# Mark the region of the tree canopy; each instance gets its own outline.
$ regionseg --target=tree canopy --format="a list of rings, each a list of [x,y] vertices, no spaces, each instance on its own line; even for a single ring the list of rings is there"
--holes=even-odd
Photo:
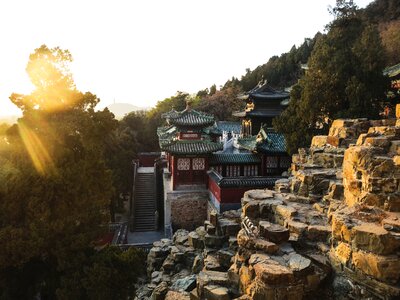
[[[10,100],[24,112],[18,123],[7,129],[7,143],[1,148],[0,157],[1,162],[0,178],[7,178],[0,183],[0,242],[2,246],[0,253],[0,299],[28,299],[38,295],[44,298],[79,299],[87,298],[86,290],[80,283],[80,275],[84,274],[83,266],[88,265],[93,254],[94,243],[104,234],[110,219],[109,212],[110,201],[113,195],[112,174],[106,164],[105,155],[106,145],[117,126],[117,122],[108,110],[96,111],[94,109],[99,100],[94,94],[81,92],[76,89],[69,67],[72,57],[68,51],[43,45],[30,54],[27,71],[36,89],[29,95],[12,94]]]
[[[377,117],[381,109],[382,101],[386,99],[385,93],[389,88],[389,80],[383,76],[382,71],[385,66],[385,53],[381,43],[377,27],[364,21],[351,1],[338,1],[338,6],[333,9],[336,18],[328,27],[329,31],[318,38],[308,62],[308,70],[293,90],[289,107],[282,115],[275,120],[274,124],[278,131],[285,133],[287,139],[290,152],[295,152],[299,146],[309,143],[313,134],[326,131],[331,121],[337,118]]]

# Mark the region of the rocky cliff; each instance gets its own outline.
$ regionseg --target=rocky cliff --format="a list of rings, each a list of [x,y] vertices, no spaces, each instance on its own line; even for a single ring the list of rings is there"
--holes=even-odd
[[[400,106],[397,115],[399,119],[371,121],[366,119],[334,120],[328,136],[315,136],[309,149],[299,149],[299,153],[293,156],[291,175],[288,179],[278,181],[274,190],[252,190],[243,194],[241,210],[225,212],[221,215],[212,213],[204,225],[191,232],[179,229],[171,240],[165,239],[155,243],[148,256],[148,274],[151,282],[139,289],[137,299],[208,299],[212,300],[245,299],[400,299],[400,218]]]

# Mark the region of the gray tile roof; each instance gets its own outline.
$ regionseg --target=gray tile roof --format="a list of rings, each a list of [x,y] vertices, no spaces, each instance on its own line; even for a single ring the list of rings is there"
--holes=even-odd
[[[211,179],[215,181],[217,185],[223,188],[230,188],[228,187],[237,188],[262,188],[273,187],[276,181],[285,177],[242,177],[229,178],[223,177],[212,170],[207,172]]]
[[[240,134],[241,133],[241,129],[242,127],[241,122],[227,121],[217,121],[211,129],[211,132],[218,135],[222,135],[223,131],[230,132],[232,132],[236,134]]]
[[[170,143],[161,145],[161,149],[172,154],[210,154],[210,153],[222,150],[223,146],[222,143],[214,143],[214,142],[199,140],[201,141],[193,140],[195,141],[183,140],[177,140],[179,141],[174,141]]]
[[[397,64],[393,66],[386,68],[383,72],[383,74],[388,76],[390,77],[394,77],[400,74],[400,63],[398,64]]]
[[[162,117],[167,119],[167,120],[171,125],[180,126],[199,126],[203,127],[210,126],[214,124],[214,116],[188,108],[181,112],[177,112],[174,110],[171,111],[162,115]]]
[[[272,128],[262,128],[256,138],[255,136],[244,138],[238,138],[238,144],[242,147],[246,149],[251,151],[255,151],[267,154],[286,154],[286,141],[284,135],[280,133],[275,132]]]

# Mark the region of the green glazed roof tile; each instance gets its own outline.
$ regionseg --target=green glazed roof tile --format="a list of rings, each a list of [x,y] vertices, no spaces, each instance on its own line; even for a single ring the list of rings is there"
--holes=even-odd
[[[191,109],[186,109],[181,112],[171,111],[162,115],[162,117],[166,118],[169,123],[173,125],[180,126],[210,126],[214,124],[214,116],[210,115]]]
[[[260,157],[256,154],[250,153],[213,153],[209,160],[210,165],[232,164],[259,164],[261,161]]]
[[[208,141],[194,141],[182,140],[178,140],[170,143],[160,145],[162,150],[168,152],[172,154],[210,154],[210,153],[222,150],[223,147],[222,143],[216,143]]]

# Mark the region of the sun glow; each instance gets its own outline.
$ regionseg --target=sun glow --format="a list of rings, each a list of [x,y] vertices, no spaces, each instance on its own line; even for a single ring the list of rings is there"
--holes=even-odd
[[[50,154],[45,145],[34,130],[22,120],[18,122],[19,133],[35,168],[40,175],[52,174],[56,173],[56,169],[54,163]]]

